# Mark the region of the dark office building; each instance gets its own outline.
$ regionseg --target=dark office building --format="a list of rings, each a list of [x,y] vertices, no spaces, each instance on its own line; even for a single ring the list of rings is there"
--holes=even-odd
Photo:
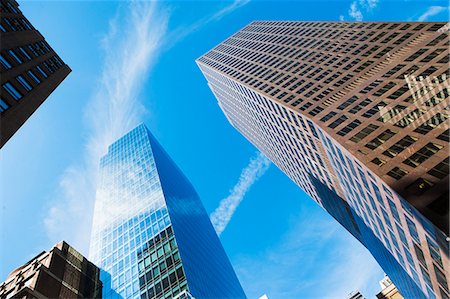
[[[1,67],[0,76],[1,91],[0,96],[0,148],[4,145],[67,76],[72,71],[59,57],[40,34],[26,18],[19,9],[19,4],[14,0],[1,0],[0,25],[0,63]]]
[[[0,299],[13,298],[101,298],[102,292],[102,284],[99,278],[99,270],[94,264],[90,262],[72,247],[62,240],[61,242],[57,244],[48,252],[43,251],[24,265],[14,270],[0,286]]]
[[[449,66],[449,26],[445,23],[387,22],[322,22],[254,21],[197,60],[198,64],[229,122],[340,223],[371,252],[405,298],[449,298],[448,216],[450,71]]]

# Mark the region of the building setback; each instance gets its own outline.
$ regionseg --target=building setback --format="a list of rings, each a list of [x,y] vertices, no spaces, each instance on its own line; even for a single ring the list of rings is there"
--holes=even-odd
[[[0,36],[1,40],[0,47],[0,83],[1,87],[0,100],[0,149],[4,145],[67,76],[72,71],[59,57],[42,36],[25,17],[19,8],[19,4],[14,0],[0,0]]]
[[[62,240],[61,242],[57,244],[48,252],[43,251],[24,265],[14,270],[0,286],[0,298],[4,299],[7,298],[101,298],[102,285],[99,279],[99,270],[94,264],[90,262],[72,247]]]
[[[140,125],[109,146],[107,154],[100,161],[100,176],[96,198],[90,254],[92,259],[101,269],[101,278],[103,282],[103,298],[167,298],[246,298],[239,282],[205,210],[194,188],[144,125]]]
[[[387,276],[380,281],[380,285],[382,289],[378,294],[376,294],[377,299],[404,299],[390,279]]]
[[[370,251],[405,297],[423,298],[428,297],[448,298],[449,259],[448,254],[448,185],[450,74],[448,66],[449,52],[448,26],[444,23],[364,22],[312,22],[254,21],[197,60],[198,64],[229,122],[362,243]]]

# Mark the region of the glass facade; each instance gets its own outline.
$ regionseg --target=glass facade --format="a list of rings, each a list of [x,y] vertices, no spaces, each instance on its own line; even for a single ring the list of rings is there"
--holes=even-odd
[[[90,251],[92,261],[100,267],[104,298],[187,298],[191,295],[197,298],[245,298],[245,295],[217,235],[201,202],[193,187],[144,125],[140,125],[110,146],[106,155],[101,159]]]

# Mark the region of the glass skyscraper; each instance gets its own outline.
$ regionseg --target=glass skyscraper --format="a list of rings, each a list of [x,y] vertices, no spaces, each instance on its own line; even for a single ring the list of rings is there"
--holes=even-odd
[[[332,22],[254,21],[196,60],[228,121],[340,223],[371,252],[405,298],[449,298],[449,248],[448,243],[449,142],[450,73],[449,66],[449,25],[445,23],[385,22]]]
[[[101,159],[99,181],[97,191],[90,252],[91,260],[101,268],[100,276],[103,283],[103,298],[187,298],[192,295],[196,298],[245,298],[245,294],[230,263],[205,210],[194,188],[144,125],[143,123],[109,146],[107,154]]]

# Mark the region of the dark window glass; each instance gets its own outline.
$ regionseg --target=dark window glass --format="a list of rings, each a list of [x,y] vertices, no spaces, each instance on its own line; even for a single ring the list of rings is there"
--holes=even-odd
[[[31,91],[32,89],[32,87],[22,75],[20,75],[16,77],[16,79],[20,84],[26,91]]]
[[[397,132],[389,129],[387,129],[365,145],[365,147],[366,147],[373,150],[374,149],[378,147],[385,142],[394,136]]]
[[[2,112],[6,111],[9,107],[9,105],[2,99],[0,99],[0,112]]]
[[[22,94],[9,82],[6,83],[2,85],[4,86],[2,86],[5,90],[12,98],[16,100],[20,100],[22,98]]]
[[[431,118],[425,123],[420,126],[416,129],[413,131],[422,134],[426,134],[442,123],[448,119],[448,115],[444,113],[437,113],[436,115]]]
[[[449,175],[449,158],[446,158],[441,162],[428,171],[428,175],[429,174],[439,179],[442,179]]]
[[[366,128],[362,129],[359,133],[355,134],[350,140],[356,143],[363,139],[374,131],[379,128],[379,126],[371,124],[369,124]]]
[[[343,115],[337,119],[328,126],[330,128],[335,128],[345,121],[345,120],[349,119],[344,115]]]
[[[333,111],[329,113],[320,119],[320,121],[325,122],[332,118],[333,117],[337,114],[337,113]]]
[[[405,164],[415,168],[435,154],[441,149],[444,148],[440,145],[432,143],[429,143],[423,147],[404,161],[402,162]]]
[[[362,123],[358,120],[355,120],[343,128],[339,131],[337,133],[338,135],[343,136],[347,135],[350,132],[361,124]]]
[[[404,128],[424,114],[424,112],[420,109],[417,108],[408,114],[395,124],[395,126],[402,128]]]
[[[358,98],[355,96],[352,97],[348,99],[342,104],[337,107],[337,109],[342,110],[343,110],[350,105],[355,102]]]
[[[394,167],[394,168],[390,170],[387,174],[388,175],[393,178],[397,180],[401,179],[404,176],[408,173],[407,171],[402,169],[398,167]]]
[[[8,52],[13,59],[20,64],[22,63],[22,61],[18,56],[13,50],[8,50]]]
[[[396,156],[415,142],[417,141],[417,138],[407,135],[396,143],[397,144],[392,145],[390,148],[383,152],[384,155],[389,157],[392,158]]]
[[[4,56],[0,54],[0,62],[3,68],[7,69],[11,69],[12,67],[10,63],[8,61]]]

